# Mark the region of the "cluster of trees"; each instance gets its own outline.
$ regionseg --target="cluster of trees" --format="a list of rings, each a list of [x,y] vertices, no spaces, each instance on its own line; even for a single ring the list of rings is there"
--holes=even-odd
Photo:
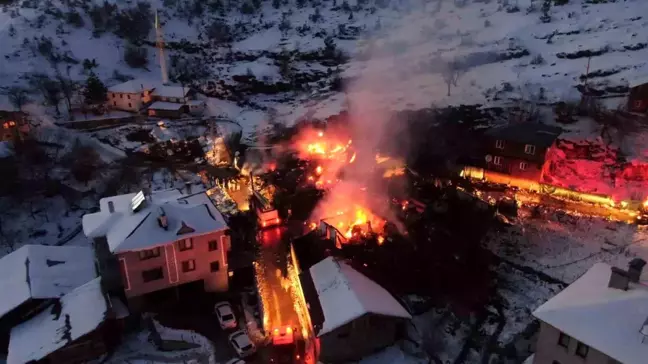
[[[100,5],[94,5],[88,9],[88,13],[93,25],[93,34],[97,36],[110,31],[123,38],[135,43],[147,38],[152,28],[152,16],[151,7],[148,2],[138,2],[132,7],[120,10],[117,5],[105,1]]]

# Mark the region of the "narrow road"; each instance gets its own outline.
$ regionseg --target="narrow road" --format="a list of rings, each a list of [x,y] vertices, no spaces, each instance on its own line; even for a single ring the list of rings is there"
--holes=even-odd
[[[286,257],[287,251],[286,247],[287,242],[286,229],[281,227],[276,227],[263,230],[259,233],[259,242],[261,246],[259,263],[264,265],[265,280],[266,286],[269,290],[271,307],[268,307],[269,323],[271,329],[288,325],[292,327],[299,326],[298,318],[294,308],[292,296],[290,292],[290,287],[284,282],[284,276],[287,266],[287,261]]]

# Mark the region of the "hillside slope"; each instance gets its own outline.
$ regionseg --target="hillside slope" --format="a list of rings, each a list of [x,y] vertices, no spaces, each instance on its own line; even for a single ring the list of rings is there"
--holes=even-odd
[[[205,68],[210,75],[201,74],[194,82],[219,99],[211,102],[211,112],[240,119],[250,129],[266,117],[268,108],[273,108],[289,122],[301,117],[325,117],[345,107],[345,95],[339,93],[339,76],[354,82],[348,93],[365,95],[379,108],[400,109],[464,103],[485,103],[522,97],[549,101],[577,97],[575,86],[582,83],[590,55],[590,84],[599,91],[612,95],[625,93],[628,81],[647,75],[648,35],[640,31],[648,22],[648,2],[636,0],[591,4],[584,0],[571,0],[565,5],[551,7],[547,13],[549,22],[542,22],[541,2],[537,0],[464,0],[444,1],[372,0],[338,1],[305,0],[243,1],[153,0],[146,19],[152,22],[153,9],[159,9],[171,58],[180,55]],[[153,31],[140,23],[120,30],[118,25],[103,25],[97,20],[101,2],[61,1],[21,1],[4,6],[0,15],[0,85],[25,84],[30,72],[54,73],[53,63],[46,60],[50,51],[59,55],[56,67],[62,70],[70,69],[70,77],[82,81],[86,78],[82,65],[84,59],[95,60],[98,66],[93,69],[107,85],[129,77],[159,78]],[[130,68],[122,58],[127,42],[123,37],[138,38],[135,42],[148,50],[148,64],[141,68]],[[109,1],[117,8],[103,15],[104,23],[116,13],[138,6],[134,1]],[[448,70],[458,66],[462,69],[449,93],[444,77],[453,75]],[[342,50],[351,59],[342,64],[338,50]]]

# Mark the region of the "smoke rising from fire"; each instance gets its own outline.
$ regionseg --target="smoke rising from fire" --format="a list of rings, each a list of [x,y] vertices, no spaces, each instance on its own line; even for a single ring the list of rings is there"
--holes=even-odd
[[[357,60],[356,64],[366,64],[365,68],[355,75],[353,82],[346,87],[349,129],[353,143],[354,163],[342,166],[343,176],[342,181],[334,185],[314,211],[312,220],[316,221],[320,218],[325,217],[335,210],[357,204],[386,219],[400,226],[390,206],[390,192],[394,192],[394,180],[384,177],[402,176],[402,171],[397,173],[384,173],[380,171],[384,166],[377,156],[386,154],[393,160],[407,156],[409,144],[402,129],[407,127],[395,117],[395,111],[383,97],[387,91],[393,88],[398,77],[404,70],[397,60],[398,50],[393,49],[391,53],[383,47],[378,51],[363,54],[363,61]],[[409,88],[406,83],[399,82],[399,98],[406,99],[411,96],[418,98],[418,85],[413,84]],[[409,31],[404,28],[396,31],[400,34]],[[382,39],[370,39],[369,42],[378,43]],[[395,191],[401,196],[406,191]],[[404,182],[399,189],[404,190]]]

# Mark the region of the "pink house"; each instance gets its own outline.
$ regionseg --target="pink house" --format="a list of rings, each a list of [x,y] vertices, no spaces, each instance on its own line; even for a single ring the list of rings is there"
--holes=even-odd
[[[185,194],[178,189],[153,192],[147,196],[141,192],[100,199],[100,212],[83,215],[83,230],[87,237],[94,239],[95,247],[100,273],[113,289],[122,289],[129,300],[146,294],[191,282],[202,281],[205,291],[219,292],[228,290],[228,265],[227,254],[231,247],[228,225],[205,192]]]

